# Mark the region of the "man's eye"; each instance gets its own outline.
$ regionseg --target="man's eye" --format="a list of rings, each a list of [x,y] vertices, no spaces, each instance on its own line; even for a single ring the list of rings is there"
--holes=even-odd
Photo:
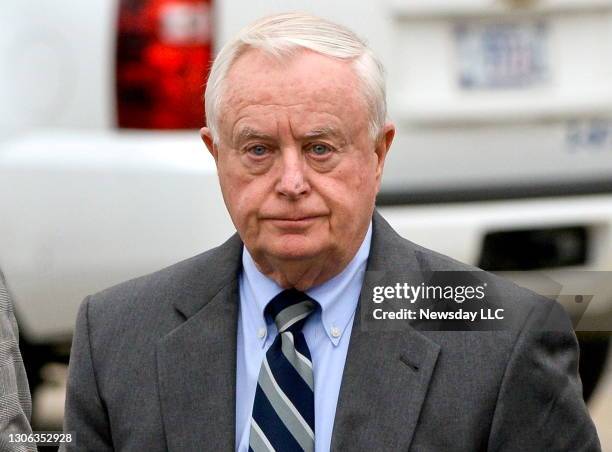
[[[267,147],[260,145],[256,145],[251,147],[248,150],[248,152],[257,157],[261,157],[267,154]]]
[[[315,155],[319,156],[323,156],[329,153],[331,150],[329,146],[322,144],[315,144],[311,146],[311,150]]]

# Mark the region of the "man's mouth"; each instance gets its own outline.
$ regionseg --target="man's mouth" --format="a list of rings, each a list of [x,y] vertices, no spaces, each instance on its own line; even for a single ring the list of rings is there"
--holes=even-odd
[[[308,226],[314,222],[322,217],[324,215],[288,215],[286,216],[278,216],[264,217],[264,219],[279,227],[284,228],[299,228]]]

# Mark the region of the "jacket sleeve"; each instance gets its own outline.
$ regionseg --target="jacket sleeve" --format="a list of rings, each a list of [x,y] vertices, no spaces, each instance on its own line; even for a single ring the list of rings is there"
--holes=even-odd
[[[26,444],[12,443],[9,439],[9,434],[28,434],[32,432],[29,421],[31,416],[31,401],[27,377],[19,348],[19,338],[18,328],[14,314],[12,303],[4,283],[3,276],[0,272],[0,410],[1,414],[0,419],[0,451],[36,451],[36,444]]]
[[[500,387],[489,439],[488,451],[540,450],[550,452],[558,452],[601,451],[600,445],[595,428],[582,397],[582,387],[578,372],[578,344],[570,322],[564,310],[558,303],[545,299],[539,299],[536,307],[531,313],[518,335]]]
[[[113,450],[107,411],[99,393],[94,364],[93,351],[90,340],[90,327],[88,310],[89,306],[89,298],[85,298],[79,310],[71,350],[64,419],[64,433],[72,433],[73,441],[61,447],[60,451],[97,451],[101,452]]]

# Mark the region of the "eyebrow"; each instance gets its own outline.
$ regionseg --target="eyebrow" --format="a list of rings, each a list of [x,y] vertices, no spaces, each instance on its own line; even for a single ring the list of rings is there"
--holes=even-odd
[[[325,127],[320,127],[309,131],[304,134],[304,138],[312,139],[315,138],[330,137],[335,138],[341,140],[344,144],[346,141],[346,137],[337,128],[330,126],[323,126]]]
[[[323,127],[318,127],[307,132],[300,138],[305,139],[312,139],[328,137],[341,140],[344,145],[347,140],[340,130],[332,126],[321,126]],[[238,142],[238,143],[252,139],[256,139],[270,141],[274,140],[273,136],[248,126],[245,126],[238,131],[234,136],[234,142]]]
[[[240,129],[234,136],[234,142],[240,142],[245,141],[250,139],[254,139],[271,140],[272,136],[247,126]]]

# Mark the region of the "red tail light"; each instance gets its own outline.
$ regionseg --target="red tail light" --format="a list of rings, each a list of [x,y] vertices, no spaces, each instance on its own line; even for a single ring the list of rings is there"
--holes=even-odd
[[[118,118],[118,126],[124,128],[172,129],[198,128],[204,124],[204,112],[202,96],[211,57],[211,0],[120,0],[116,70],[116,87]]]

